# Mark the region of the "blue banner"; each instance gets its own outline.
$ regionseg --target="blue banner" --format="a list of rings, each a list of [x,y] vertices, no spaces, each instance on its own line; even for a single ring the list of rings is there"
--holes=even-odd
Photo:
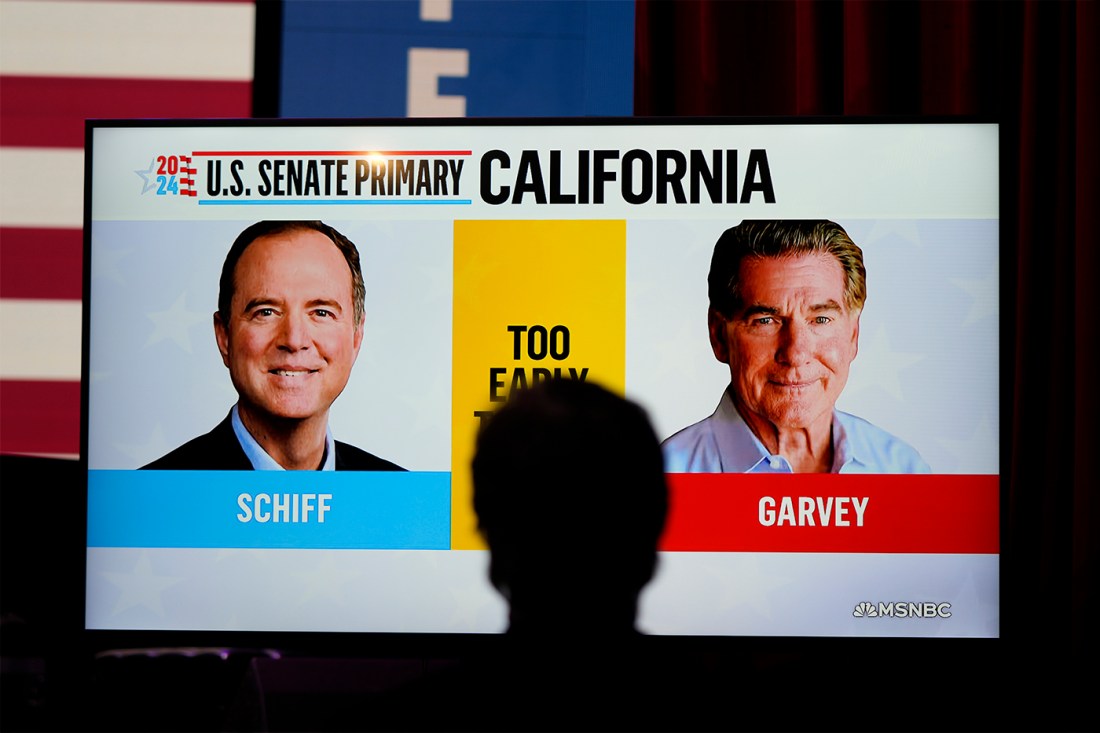
[[[630,116],[633,112],[634,0],[375,0],[368,2],[287,0],[284,5],[279,114],[284,117]]]
[[[301,472],[92,470],[88,478],[88,547],[281,548],[320,549],[450,549],[450,473],[437,472]]]

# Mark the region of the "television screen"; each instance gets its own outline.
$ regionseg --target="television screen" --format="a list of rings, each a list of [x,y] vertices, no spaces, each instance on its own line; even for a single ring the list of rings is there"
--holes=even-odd
[[[505,629],[508,608],[487,580],[487,553],[472,510],[470,464],[479,425],[510,392],[553,376],[597,382],[643,405],[663,443],[672,502],[656,574],[643,593],[638,627],[655,635],[993,637],[999,634],[999,257],[998,126],[980,123],[667,121],[626,120],[490,120],[89,122],[87,130],[83,459],[87,464],[86,628],[98,630],[486,634]]]

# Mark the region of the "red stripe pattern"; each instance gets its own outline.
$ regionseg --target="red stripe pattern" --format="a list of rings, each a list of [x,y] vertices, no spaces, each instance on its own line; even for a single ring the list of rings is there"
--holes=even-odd
[[[82,230],[64,229],[41,229],[10,227],[0,227],[0,260],[4,264],[0,269],[0,297],[16,299],[80,300],[82,293]]]
[[[84,143],[84,120],[110,118],[249,117],[251,108],[251,83],[223,81],[32,77],[0,75],[0,113],[4,122],[0,132],[0,146],[83,148]]]
[[[240,118],[251,116],[252,82],[191,79],[146,79],[140,55],[134,55],[134,78],[61,77],[28,73],[0,76],[0,145],[6,148],[83,149],[85,120],[113,118]],[[82,294],[82,230],[44,227],[36,228],[21,226],[0,226],[0,299],[80,301]],[[76,381],[0,379],[0,453],[75,455],[80,451],[80,384]],[[194,195],[193,183],[183,184],[189,195]],[[187,178],[193,180],[194,169],[187,168]],[[217,0],[246,3],[250,0]]]
[[[30,381],[0,380],[0,439],[5,453],[51,455],[77,454],[79,450],[80,432],[80,383],[64,381]]]
[[[999,477],[994,475],[850,475],[819,474],[779,475],[713,474],[669,474],[670,513],[660,548],[667,551],[994,554],[999,552]]]
[[[181,170],[180,187],[179,191],[180,195],[195,197],[197,196],[197,191],[194,187],[195,183],[194,177],[198,170],[191,166],[192,161],[192,157],[188,156],[179,156],[180,162],[184,165]]]

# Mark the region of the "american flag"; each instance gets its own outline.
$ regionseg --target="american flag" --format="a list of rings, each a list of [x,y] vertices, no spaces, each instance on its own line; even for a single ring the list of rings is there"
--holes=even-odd
[[[0,0],[0,452],[76,458],[79,454],[84,120],[88,118],[174,118],[249,117],[251,108],[256,9],[253,0]]]

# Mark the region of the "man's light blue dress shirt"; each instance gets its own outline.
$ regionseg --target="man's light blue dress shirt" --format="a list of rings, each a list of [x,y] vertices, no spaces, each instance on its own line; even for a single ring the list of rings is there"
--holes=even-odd
[[[260,445],[249,432],[239,417],[238,405],[234,404],[231,411],[231,421],[234,432],[248,458],[251,462],[255,470],[286,470],[275,461]],[[327,471],[335,471],[335,442],[330,428],[326,427],[326,440],[325,455],[320,470]]]
[[[739,414],[727,389],[714,414],[674,434],[662,443],[666,473],[792,473],[793,469],[783,456],[770,454]],[[916,450],[898,438],[860,418],[834,409],[832,428],[834,452],[833,473],[930,473],[931,469]]]

